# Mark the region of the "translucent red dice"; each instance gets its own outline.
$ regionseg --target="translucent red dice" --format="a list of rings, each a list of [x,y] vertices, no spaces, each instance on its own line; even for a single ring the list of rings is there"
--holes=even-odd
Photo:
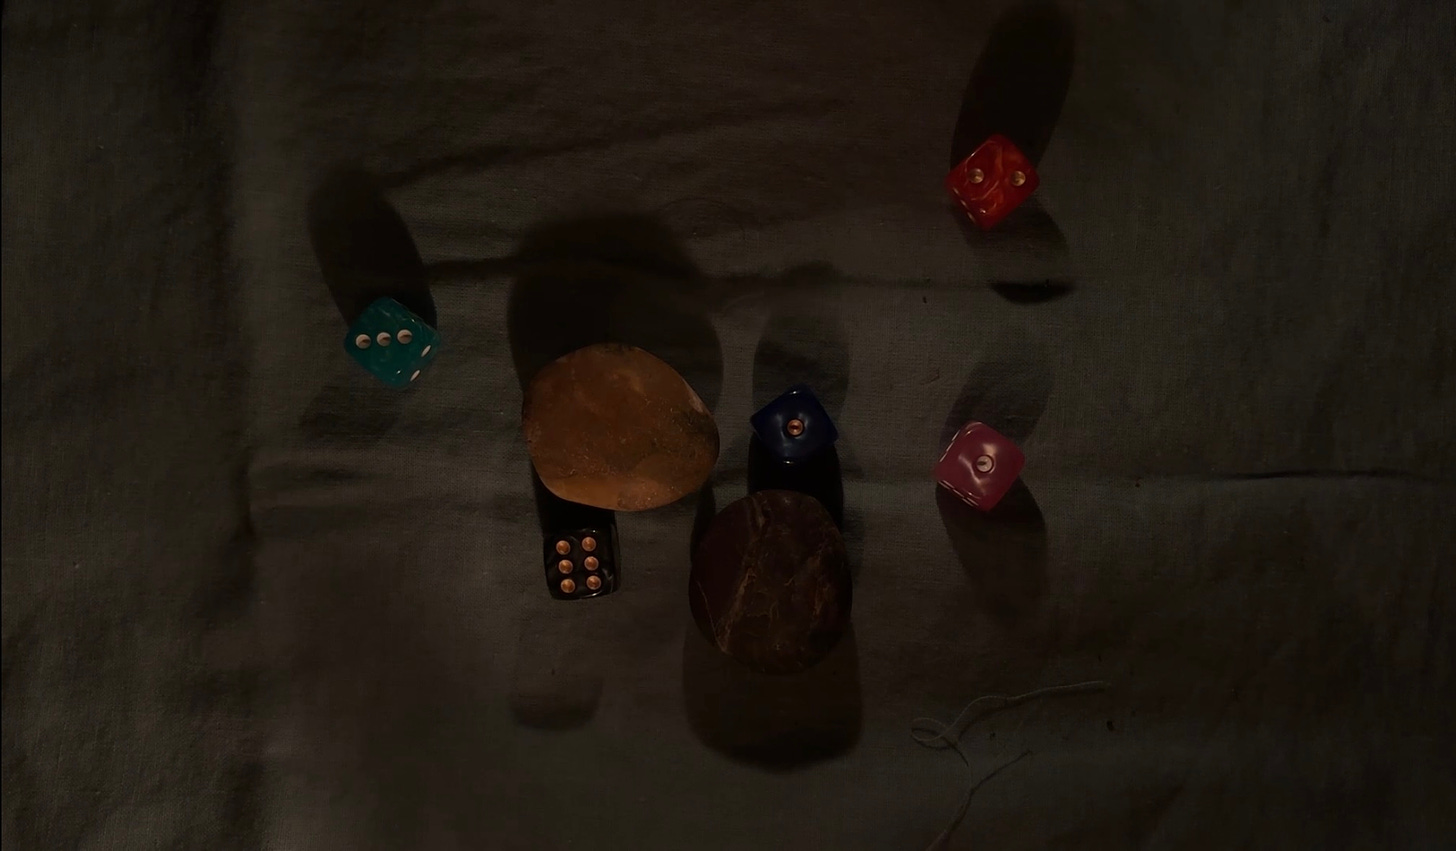
[[[934,468],[934,475],[939,485],[946,488],[971,506],[989,512],[1005,496],[1019,476],[1025,461],[1023,452],[1008,439],[983,423],[972,421],[962,428],[951,441]]]
[[[1029,159],[1007,138],[998,134],[988,138],[968,157],[952,170],[946,179],[947,189],[975,223],[984,230],[992,228],[1032,195],[1039,184],[1039,179]]]

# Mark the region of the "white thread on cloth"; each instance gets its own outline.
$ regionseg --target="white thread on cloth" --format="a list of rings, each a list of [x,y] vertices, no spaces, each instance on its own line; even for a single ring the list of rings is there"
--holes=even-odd
[[[1046,687],[1022,694],[1011,696],[997,694],[981,696],[968,703],[951,723],[945,724],[935,719],[920,717],[911,722],[911,736],[918,744],[929,748],[954,750],[969,770],[971,762],[960,746],[960,736],[975,722],[998,712],[1037,698],[1059,695],[1102,691],[1112,686],[1109,681],[1095,680],[1084,682]],[[927,847],[925,851],[935,851],[943,846],[964,818],[976,792],[999,773],[1033,753],[1027,749],[1008,762],[1001,765],[971,785],[952,819]],[[994,708],[967,720],[968,715],[975,706],[991,701],[1000,701]]]

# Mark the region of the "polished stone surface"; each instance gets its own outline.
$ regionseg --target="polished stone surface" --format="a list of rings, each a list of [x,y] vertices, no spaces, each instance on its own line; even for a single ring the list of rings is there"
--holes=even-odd
[[[558,497],[591,506],[624,511],[644,510],[669,504],[697,490],[708,478],[718,457],[719,437],[713,417],[697,394],[671,366],[644,350],[620,344],[596,344],[570,353],[540,369],[526,390],[522,413],[523,430],[531,459],[544,485]]]
[[[824,507],[814,498],[793,491],[769,490],[756,493],[730,504],[713,520],[694,551],[689,587],[690,607],[700,630],[718,649],[755,670],[766,673],[796,673],[816,663],[836,645],[850,620],[851,582],[842,536]]]

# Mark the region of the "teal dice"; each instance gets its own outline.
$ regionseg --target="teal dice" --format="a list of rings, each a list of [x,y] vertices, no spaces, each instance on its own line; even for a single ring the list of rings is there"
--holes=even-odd
[[[344,339],[344,347],[357,362],[382,382],[393,387],[402,388],[417,380],[433,361],[440,346],[439,334],[420,317],[392,298],[380,298],[369,305],[351,325]]]

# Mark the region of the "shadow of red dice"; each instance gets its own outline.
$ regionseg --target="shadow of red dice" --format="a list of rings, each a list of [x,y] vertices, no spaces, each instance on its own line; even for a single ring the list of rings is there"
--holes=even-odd
[[[1019,476],[1025,461],[1023,452],[1008,439],[983,423],[972,421],[962,428],[954,437],[935,466],[934,473],[937,482],[969,505],[983,511],[990,511],[1005,495]]]
[[[1030,161],[1009,139],[998,134],[987,139],[968,157],[952,170],[946,179],[947,189],[976,224],[984,230],[992,228],[1032,195],[1039,184],[1039,178]]]

